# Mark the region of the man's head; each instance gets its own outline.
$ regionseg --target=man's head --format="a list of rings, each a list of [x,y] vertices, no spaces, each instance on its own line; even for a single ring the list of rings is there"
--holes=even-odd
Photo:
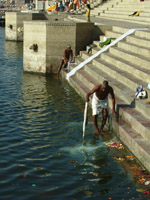
[[[71,45],[69,44],[66,46],[67,50],[71,50]]]
[[[104,80],[102,86],[103,88],[107,88],[109,84],[108,85],[108,81]]]

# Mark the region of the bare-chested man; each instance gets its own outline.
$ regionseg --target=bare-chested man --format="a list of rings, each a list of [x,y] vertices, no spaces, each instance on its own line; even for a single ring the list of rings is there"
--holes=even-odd
[[[114,92],[111,86],[109,86],[108,81],[105,80],[103,83],[104,84],[100,84],[95,87],[87,94],[86,99],[85,101],[88,102],[89,100],[90,95],[92,95],[93,93],[92,103],[93,119],[96,130],[96,134],[104,134],[103,129],[106,123],[108,115],[108,94],[110,94],[112,99],[112,112],[115,116],[116,117],[117,115],[115,111],[115,99]],[[99,130],[97,122],[97,118],[98,116],[102,111],[103,118],[102,122],[101,129]]]
[[[64,64],[65,67],[66,66],[68,62],[68,61],[72,61],[73,59],[73,52],[71,48],[71,45],[68,45],[65,50],[64,52],[64,56],[62,58],[58,69],[57,76],[59,76],[59,74]]]

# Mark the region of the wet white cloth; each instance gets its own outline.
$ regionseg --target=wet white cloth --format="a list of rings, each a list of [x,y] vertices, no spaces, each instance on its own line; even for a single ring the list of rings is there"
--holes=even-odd
[[[107,98],[103,100],[99,100],[97,96],[96,97],[96,93],[93,94],[92,103],[92,114],[93,116],[96,115],[102,114],[101,113],[103,109],[104,108],[108,110],[108,98]]]

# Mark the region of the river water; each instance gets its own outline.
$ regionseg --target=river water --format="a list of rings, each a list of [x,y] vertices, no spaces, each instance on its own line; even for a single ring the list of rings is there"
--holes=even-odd
[[[68,84],[65,80],[58,80],[51,76],[48,77],[23,73],[23,60],[22,43],[9,42],[5,42],[4,33],[5,29],[0,27],[0,123],[0,200],[83,200],[87,199],[96,200],[100,200],[115,199],[113,200],[145,199],[137,190],[135,179],[130,174],[126,168],[113,159],[112,150],[107,147],[103,142],[114,138],[113,134],[107,134],[107,136],[98,140],[93,139],[94,131],[93,123],[90,123],[86,131],[86,137],[83,145],[82,136],[82,126],[84,102]]]

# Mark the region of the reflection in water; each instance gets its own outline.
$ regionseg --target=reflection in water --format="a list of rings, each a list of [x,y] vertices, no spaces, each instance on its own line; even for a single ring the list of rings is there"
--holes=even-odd
[[[47,200],[51,199],[56,200],[84,199],[105,200],[111,197],[114,199],[130,199],[133,197],[138,198],[139,195],[134,185],[131,177],[125,175],[124,169],[113,160],[110,150],[103,144],[103,140],[109,140],[113,137],[110,134],[105,137],[98,140],[93,139],[94,128],[91,122],[87,128],[84,144],[82,144],[82,127],[84,102],[67,83],[65,80],[57,80],[52,76],[47,77],[23,73],[22,60],[22,43],[4,42],[4,29],[0,29],[0,97],[0,159],[0,199],[5,200]],[[129,193],[127,187],[131,188]]]

